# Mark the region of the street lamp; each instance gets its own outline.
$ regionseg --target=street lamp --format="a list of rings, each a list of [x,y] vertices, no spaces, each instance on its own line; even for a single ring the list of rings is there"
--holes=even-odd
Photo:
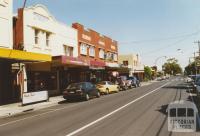
[[[166,60],[167,56],[161,56],[157,58],[156,57],[155,63],[154,63],[156,67],[157,65],[157,63],[159,59],[164,58],[165,58]]]
[[[157,67],[157,63],[159,59],[164,58],[165,58],[166,60],[167,56],[161,56],[155,59],[155,63],[154,63],[157,70],[155,72],[155,76],[157,79],[157,72],[158,68]]]

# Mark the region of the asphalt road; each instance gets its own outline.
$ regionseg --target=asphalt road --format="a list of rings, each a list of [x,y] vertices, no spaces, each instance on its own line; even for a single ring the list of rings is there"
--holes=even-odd
[[[179,78],[174,78],[168,81],[163,81],[151,84],[152,85],[144,86],[139,88],[105,96],[85,102],[62,102],[57,106],[52,107],[44,109],[37,111],[30,112],[8,118],[0,119],[0,136],[68,136],[72,135],[83,136],[180,136],[200,136],[200,132],[192,133],[176,133],[168,132],[167,128],[167,118],[166,111],[167,105],[171,102],[175,100],[187,100],[189,97],[189,93],[185,89],[186,84]]]

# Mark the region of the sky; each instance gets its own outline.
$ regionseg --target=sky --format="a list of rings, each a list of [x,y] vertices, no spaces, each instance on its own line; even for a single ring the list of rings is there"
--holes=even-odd
[[[59,21],[65,23],[66,25],[70,25],[75,22],[78,22],[84,25],[85,27],[93,29],[102,34],[110,37],[113,39],[118,41],[119,47],[119,54],[128,54],[132,53],[139,54],[143,64],[151,66],[156,65],[160,68],[167,58],[176,57],[183,68],[189,63],[189,58],[193,57],[193,53],[198,51],[198,45],[193,42],[200,40],[200,0],[27,0],[27,6],[40,3],[45,5],[53,16]],[[24,0],[14,0],[14,12],[16,12],[18,8],[22,7]]]

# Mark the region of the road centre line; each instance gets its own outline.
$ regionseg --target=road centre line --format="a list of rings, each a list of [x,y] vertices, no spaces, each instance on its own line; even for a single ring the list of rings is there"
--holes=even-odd
[[[66,135],[67,136],[72,136],[78,133],[91,126],[103,120],[116,113],[117,112],[118,112],[132,104],[149,95],[157,91],[163,87],[169,84],[170,82],[167,83],[159,87],[144,95],[130,102],[115,110],[109,113],[94,121],[76,130]]]

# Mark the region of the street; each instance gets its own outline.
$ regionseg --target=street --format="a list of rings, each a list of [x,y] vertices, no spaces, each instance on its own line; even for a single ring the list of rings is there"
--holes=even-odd
[[[189,94],[184,87],[186,87],[186,85],[181,77],[175,77],[166,81],[156,82],[150,85],[145,86],[138,88],[133,88],[132,90],[124,91],[117,93],[103,96],[99,98],[84,102],[62,102],[57,106],[55,106],[40,110],[26,113],[7,118],[0,119],[0,136],[68,136],[72,135],[83,136],[153,136],[196,136],[200,134],[196,133],[176,133],[168,132],[167,127],[167,116],[166,109],[168,104],[173,101],[178,100],[186,100],[189,98]]]

